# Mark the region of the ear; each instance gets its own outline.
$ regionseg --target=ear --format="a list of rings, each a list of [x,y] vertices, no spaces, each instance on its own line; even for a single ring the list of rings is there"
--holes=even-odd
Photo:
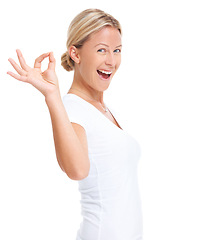
[[[79,53],[78,49],[74,46],[71,46],[69,49],[69,54],[71,58],[75,63],[79,64],[80,60]]]

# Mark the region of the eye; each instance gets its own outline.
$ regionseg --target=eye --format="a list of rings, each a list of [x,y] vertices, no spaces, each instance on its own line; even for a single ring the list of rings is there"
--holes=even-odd
[[[121,51],[121,49],[117,49],[113,51],[116,53],[120,53]]]
[[[103,52],[101,53],[105,52],[105,49],[100,49],[96,52]]]

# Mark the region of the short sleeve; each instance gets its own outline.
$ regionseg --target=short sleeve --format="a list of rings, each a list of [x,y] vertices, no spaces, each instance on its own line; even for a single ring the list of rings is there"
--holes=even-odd
[[[88,130],[88,118],[86,112],[86,107],[80,102],[75,99],[71,98],[72,97],[68,95],[64,95],[62,99],[65,109],[69,118],[70,122],[79,124],[80,125],[84,128],[87,133]]]

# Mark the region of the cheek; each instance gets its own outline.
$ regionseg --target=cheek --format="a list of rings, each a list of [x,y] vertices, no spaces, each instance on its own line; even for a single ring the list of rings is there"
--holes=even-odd
[[[83,68],[87,70],[89,72],[96,71],[96,70],[99,66],[99,61],[100,63],[98,56],[97,56],[93,54],[87,53],[85,57],[83,58],[81,62],[83,66]]]
[[[119,57],[118,58],[116,62],[116,69],[118,69],[121,63],[121,56]]]
[[[120,66],[121,62],[121,54],[118,58],[118,66]]]
[[[91,61],[85,61],[81,64],[80,69],[80,73],[85,82],[91,84],[89,83],[94,82],[94,80],[97,76],[97,73],[95,64]]]

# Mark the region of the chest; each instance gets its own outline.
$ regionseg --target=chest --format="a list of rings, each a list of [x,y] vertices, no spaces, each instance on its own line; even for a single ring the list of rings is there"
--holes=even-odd
[[[121,127],[113,115],[110,111],[106,112],[105,111],[104,115],[106,118],[119,128],[122,129]]]

